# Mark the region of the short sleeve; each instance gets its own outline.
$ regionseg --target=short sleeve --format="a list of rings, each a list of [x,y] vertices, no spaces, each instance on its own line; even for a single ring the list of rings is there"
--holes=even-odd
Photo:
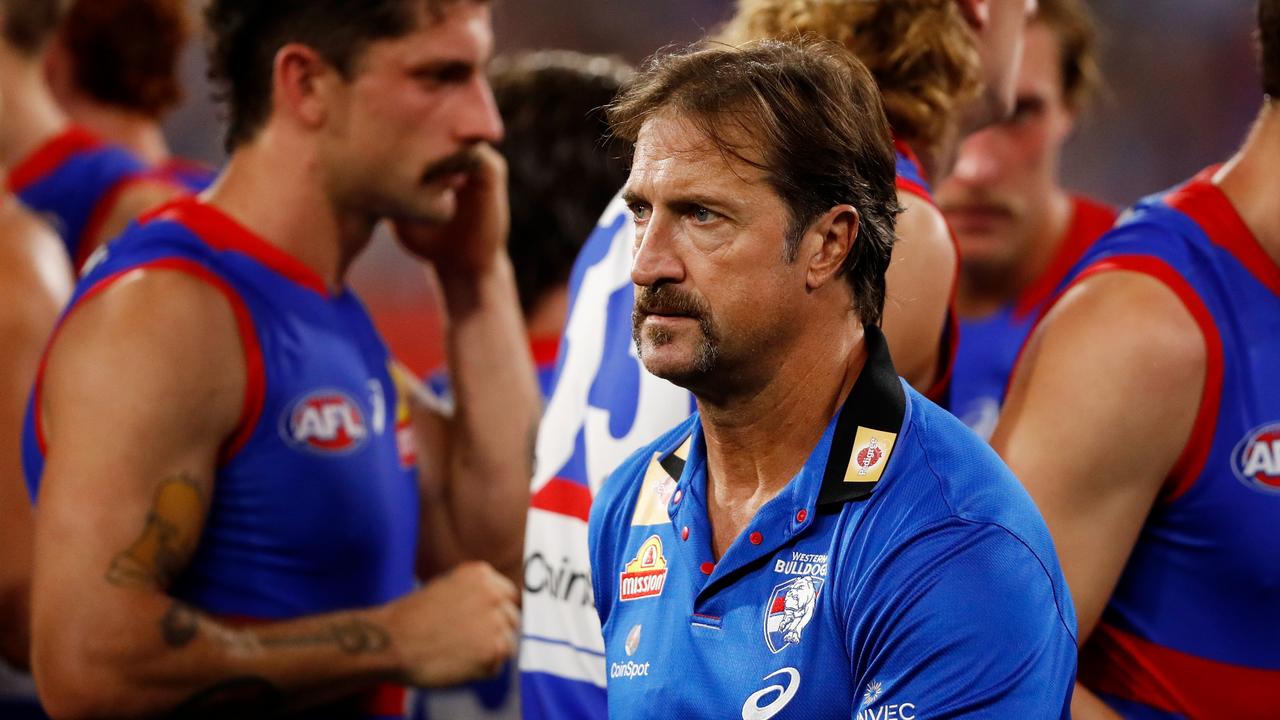
[[[999,525],[953,518],[917,533],[885,552],[865,580],[842,579],[851,590],[844,615],[857,700],[850,717],[857,719],[888,717],[912,718],[1067,718],[1076,672],[1075,614],[1060,604],[1071,602],[1055,561],[1046,564],[1023,541]]]

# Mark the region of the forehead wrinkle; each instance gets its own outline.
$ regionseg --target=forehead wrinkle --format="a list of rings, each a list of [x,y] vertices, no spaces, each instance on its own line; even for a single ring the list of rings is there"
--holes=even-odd
[[[640,130],[629,189],[639,192],[638,184],[652,183],[656,179],[664,180],[668,187],[665,194],[679,196],[695,195],[729,201],[737,200],[746,190],[766,185],[763,171],[719,147],[695,123],[671,113],[664,113],[646,121]],[[721,170],[726,169],[734,178],[730,181]]]

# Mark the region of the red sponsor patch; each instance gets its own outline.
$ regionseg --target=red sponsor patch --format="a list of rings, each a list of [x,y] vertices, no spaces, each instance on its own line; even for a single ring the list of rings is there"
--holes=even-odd
[[[652,535],[642,544],[635,557],[627,563],[620,575],[619,597],[621,601],[628,601],[642,598],[659,596],[664,588],[667,571],[667,563],[665,559],[661,540],[658,535]]]

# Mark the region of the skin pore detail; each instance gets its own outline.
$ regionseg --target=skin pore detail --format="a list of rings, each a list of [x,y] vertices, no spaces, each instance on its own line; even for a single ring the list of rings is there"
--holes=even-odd
[[[190,475],[184,473],[161,482],[156,491],[152,506],[147,515],[143,530],[131,546],[114,557],[106,573],[106,579],[110,584],[124,588],[164,588],[169,586],[187,562],[195,548],[203,522],[206,501],[204,488]]]

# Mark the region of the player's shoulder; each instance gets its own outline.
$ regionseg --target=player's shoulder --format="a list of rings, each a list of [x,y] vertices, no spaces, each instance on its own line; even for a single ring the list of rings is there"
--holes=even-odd
[[[677,456],[681,465],[688,456],[689,445],[700,418],[695,413],[675,427],[633,453],[609,474],[592,504],[590,523],[593,533],[600,533],[607,527],[618,525],[628,513],[634,512],[646,484],[661,471],[670,479],[673,486],[678,479],[662,461]],[[665,507],[658,509],[665,513]]]
[[[906,459],[896,470],[883,501],[899,503],[907,523],[889,524],[900,532],[913,533],[929,528],[963,531],[983,525],[997,526],[1047,560],[1053,556],[1052,542],[1042,517],[1022,485],[992,448],[955,417],[915,391],[908,389],[911,410],[903,438]]]

